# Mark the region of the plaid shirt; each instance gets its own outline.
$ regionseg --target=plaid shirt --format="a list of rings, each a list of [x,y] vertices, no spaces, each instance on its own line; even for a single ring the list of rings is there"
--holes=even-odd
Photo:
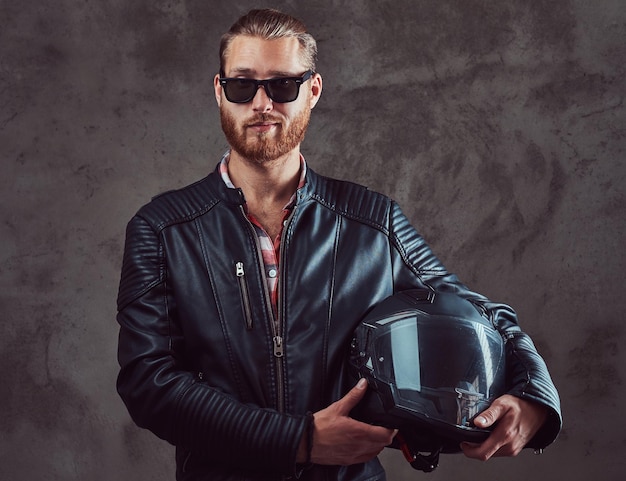
[[[246,209],[248,218],[254,227],[258,238],[263,260],[266,281],[273,309],[275,313],[277,312],[279,260],[280,243],[285,220],[287,219],[295,204],[296,197],[295,192],[287,204],[283,209],[283,222],[281,230],[273,241],[258,220]],[[235,189],[235,187],[230,178],[228,172],[228,164],[230,151],[227,151],[222,158],[219,167],[220,174],[227,187]],[[306,182],[306,163],[303,156],[300,154],[300,161],[301,165],[298,189],[304,186]]]

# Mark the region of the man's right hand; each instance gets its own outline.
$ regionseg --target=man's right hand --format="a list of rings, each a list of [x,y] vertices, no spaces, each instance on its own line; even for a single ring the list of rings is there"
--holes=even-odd
[[[334,465],[348,465],[365,462],[373,458],[381,452],[385,446],[390,445],[397,430],[372,425],[358,421],[349,417],[349,413],[363,397],[367,389],[367,383],[366,379],[361,379],[343,398],[314,414],[314,428],[310,461],[315,464]],[[300,448],[298,460],[303,462],[302,456],[306,457],[306,440],[303,439]]]

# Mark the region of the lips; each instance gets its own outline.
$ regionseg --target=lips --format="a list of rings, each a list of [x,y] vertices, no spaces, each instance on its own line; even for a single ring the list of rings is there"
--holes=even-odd
[[[253,124],[248,126],[248,129],[249,128],[256,132],[261,133],[265,133],[270,131],[278,124],[272,123],[262,123],[260,124]]]
[[[277,125],[277,122],[255,122],[257,123],[252,123],[248,124],[248,127],[268,127],[272,126]]]

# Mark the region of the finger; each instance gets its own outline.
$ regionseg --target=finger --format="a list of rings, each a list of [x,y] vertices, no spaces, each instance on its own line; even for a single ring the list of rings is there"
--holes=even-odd
[[[386,446],[392,443],[393,439],[397,433],[398,430],[382,426],[378,426],[374,425],[366,424],[367,435],[371,442],[382,447]]]
[[[339,413],[347,415],[361,400],[365,394],[367,387],[367,379],[361,378],[358,382],[343,398],[339,400],[336,404],[339,410]]]
[[[502,415],[504,411],[503,407],[495,400],[489,408],[482,412],[474,419],[474,423],[476,427],[483,428],[487,428],[493,425]]]
[[[487,461],[497,453],[501,446],[497,443],[489,442],[489,439],[481,444],[465,442],[460,444],[461,449],[466,456],[473,459],[477,459],[483,461]]]

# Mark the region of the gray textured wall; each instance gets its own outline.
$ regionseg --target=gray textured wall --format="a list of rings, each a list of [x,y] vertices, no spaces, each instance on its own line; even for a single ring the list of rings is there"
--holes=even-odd
[[[302,17],[318,39],[325,89],[303,149],[311,166],[321,173],[363,182],[396,198],[448,267],[473,288],[514,306],[548,362],[563,399],[565,427],[557,443],[540,458],[527,452],[516,458],[480,463],[455,455],[445,456],[438,471],[426,477],[413,472],[394,451],[383,455],[392,480],[428,479],[543,480],[624,479],[624,326],[625,134],[626,5],[623,0],[494,1],[480,0],[325,1],[313,2],[282,1],[272,4]],[[116,342],[115,303],[125,223],[154,193],[188,184],[210,171],[225,147],[212,94],[218,37],[238,15],[257,5],[248,1],[212,2],[196,0],[74,1],[0,0],[0,305],[2,316],[0,331],[0,479],[73,480],[173,479],[172,448],[132,424],[114,390]]]

